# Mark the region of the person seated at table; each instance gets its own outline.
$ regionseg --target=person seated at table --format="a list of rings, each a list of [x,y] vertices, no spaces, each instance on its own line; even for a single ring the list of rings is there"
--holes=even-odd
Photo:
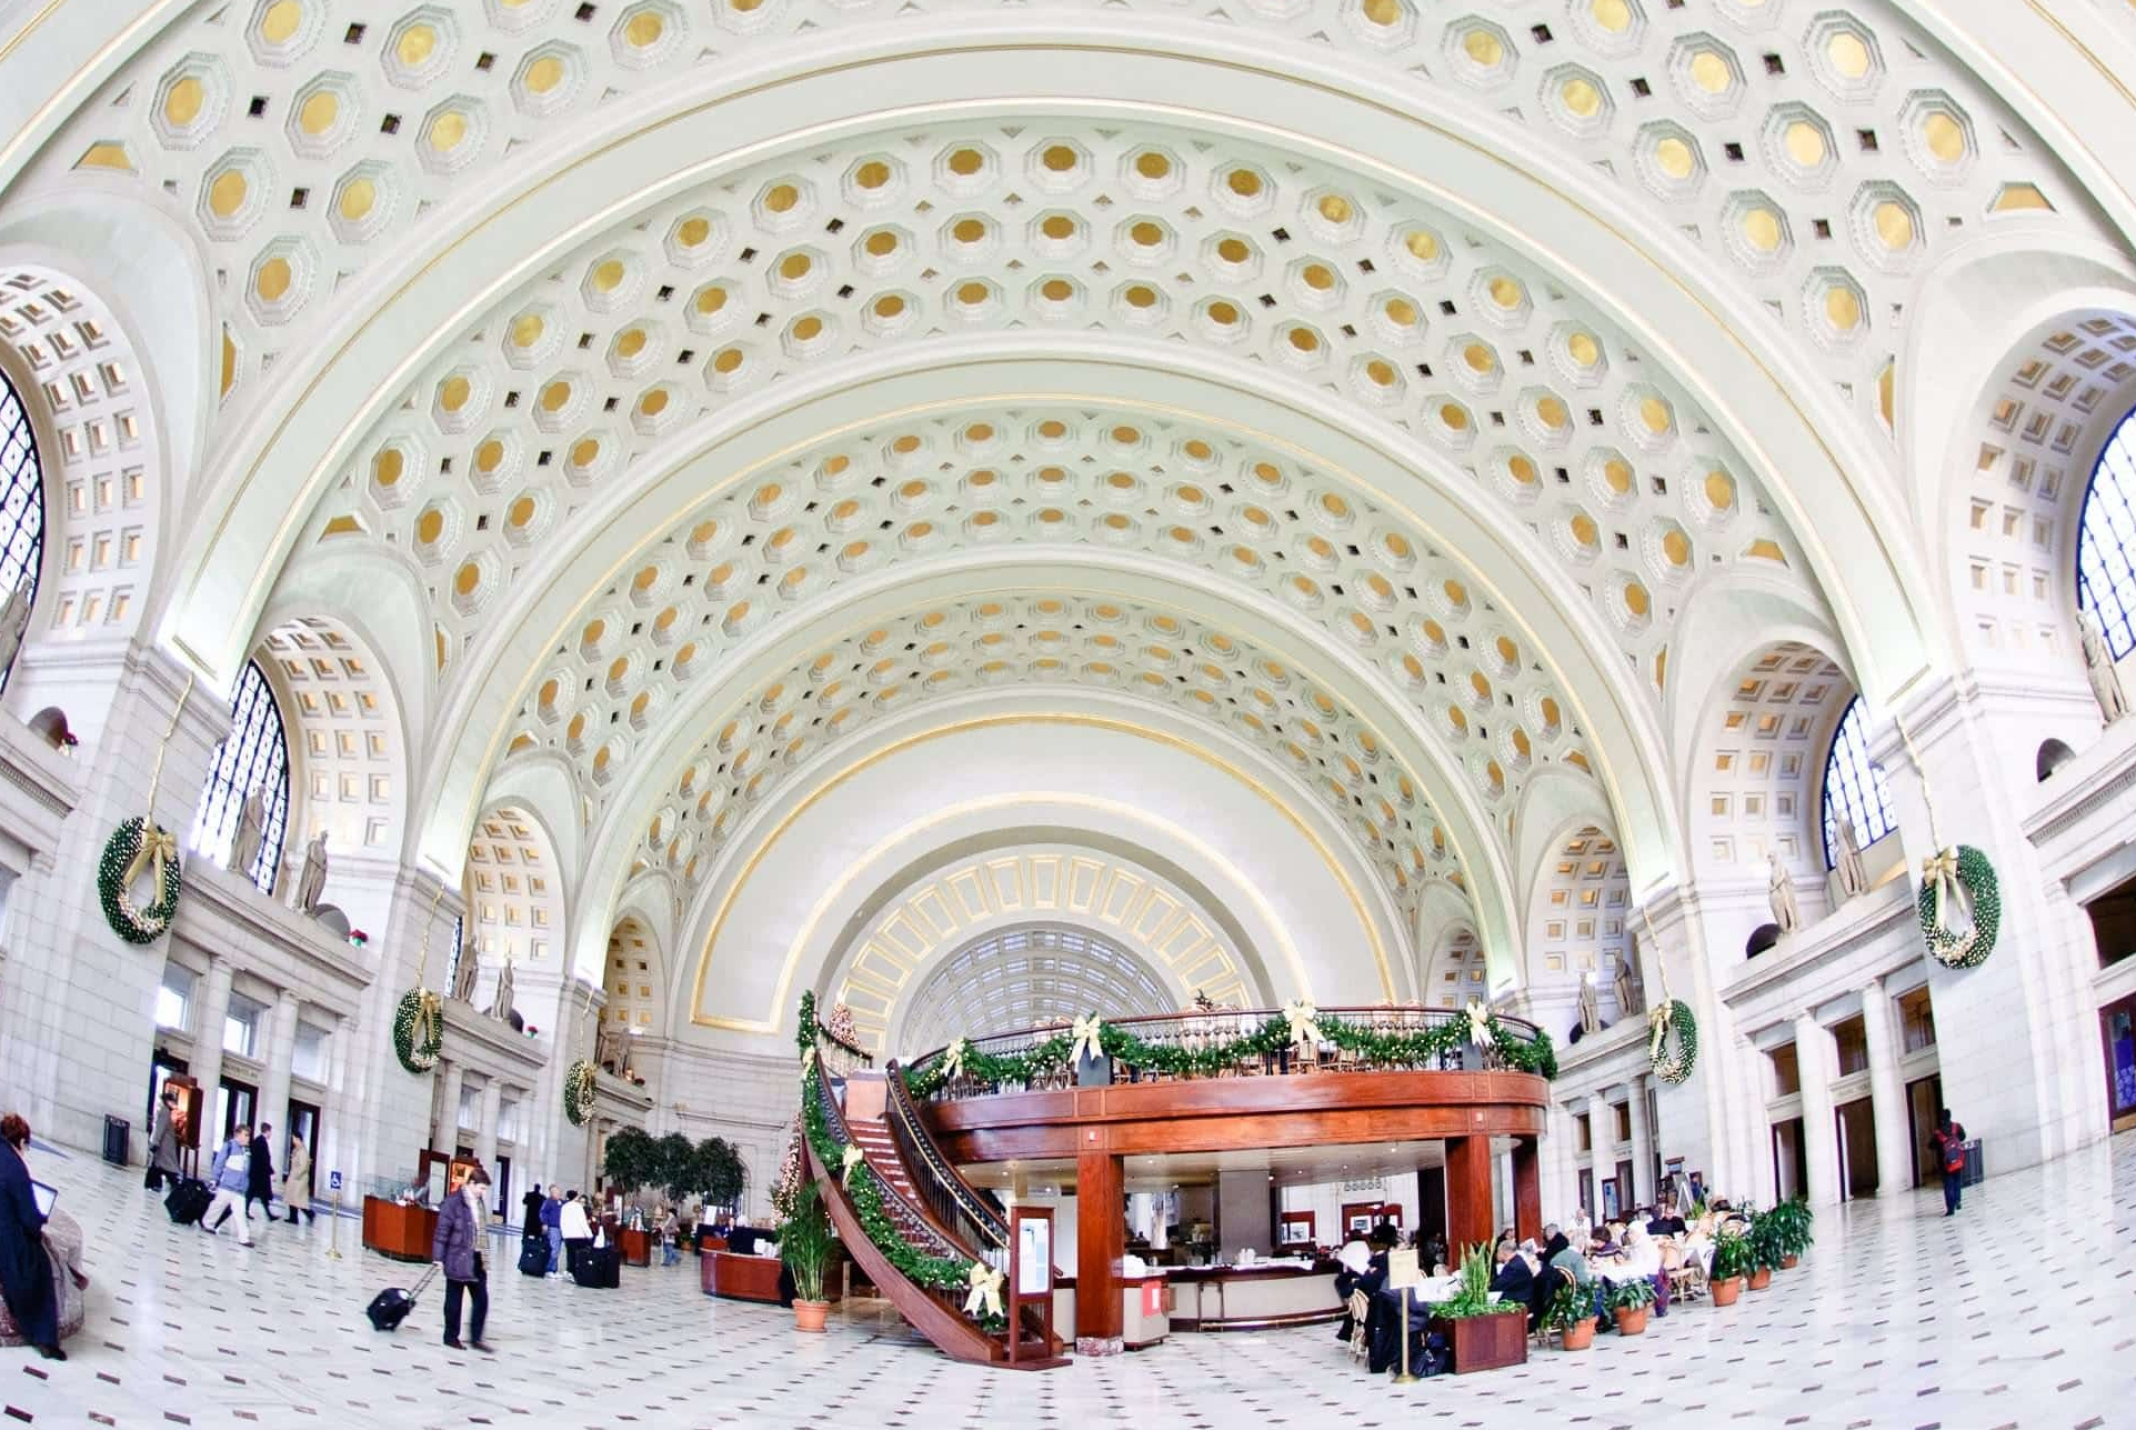
[[[1655,1237],[1682,1235],[1687,1229],[1686,1222],[1671,1201],[1664,1200],[1658,1211],[1647,1223],[1646,1230]]]
[[[1518,1304],[1530,1309],[1532,1323],[1534,1313],[1535,1285],[1534,1273],[1527,1260],[1510,1239],[1500,1239],[1495,1250],[1495,1268],[1488,1290],[1500,1294],[1505,1302]]]
[[[1349,1309],[1350,1298],[1360,1287],[1361,1281],[1371,1267],[1371,1250],[1363,1239],[1353,1238],[1337,1252],[1336,1259],[1340,1268],[1334,1276],[1334,1288],[1345,1309],[1338,1330],[1338,1342],[1348,1343],[1355,1331],[1354,1319]]]
[[[1656,1317],[1666,1316],[1669,1303],[1669,1280],[1662,1267],[1660,1249],[1643,1226],[1635,1221],[1626,1231],[1624,1245],[1615,1267],[1604,1271],[1604,1279],[1621,1283],[1635,1278],[1646,1279],[1655,1289],[1654,1313]]]
[[[1588,1255],[1597,1260],[1616,1256],[1621,1249],[1619,1232],[1614,1224],[1605,1222],[1594,1229]]]

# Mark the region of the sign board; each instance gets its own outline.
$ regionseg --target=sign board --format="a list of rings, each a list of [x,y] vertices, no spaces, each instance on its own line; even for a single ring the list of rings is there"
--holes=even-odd
[[[1050,1218],[1024,1217],[1017,1221],[1017,1295],[1022,1296],[1038,1296],[1050,1293],[1052,1278],[1051,1234],[1052,1228]]]
[[[1388,1253],[1388,1272],[1386,1284],[1390,1288],[1399,1289],[1419,1285],[1423,1279],[1421,1272],[1418,1248],[1392,1248]]]
[[[1048,1337],[1052,1334],[1053,1239],[1052,1208],[1017,1204],[1010,1209],[1009,1263],[1005,1298],[1008,1327],[1007,1338],[1010,1364],[1016,1364],[1026,1351],[1023,1309],[1029,1305]]]
[[[1142,1314],[1146,1317],[1153,1317],[1164,1312],[1165,1283],[1157,1280],[1145,1280],[1142,1284]]]
[[[329,1191],[338,1192],[343,1188],[343,1180],[341,1171],[336,1170],[329,1173]]]

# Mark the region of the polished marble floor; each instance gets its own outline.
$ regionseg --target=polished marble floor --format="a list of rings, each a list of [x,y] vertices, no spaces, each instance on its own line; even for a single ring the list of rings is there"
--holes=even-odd
[[[1396,1387],[1349,1364],[1327,1328],[1280,1334],[1174,1338],[1160,1349],[1041,1374],[988,1372],[948,1362],[880,1311],[835,1318],[829,1336],[800,1338],[777,1308],[712,1301],[697,1293],[694,1267],[626,1271],[622,1290],[602,1293],[516,1275],[506,1244],[493,1294],[490,1359],[444,1348],[434,1291],[397,1334],[372,1332],[361,1312],[373,1292],[416,1271],[354,1250],[353,1221],[342,1222],[343,1260],[328,1259],[328,1226],[265,1229],[255,1250],[174,1227],[133,1175],[40,1148],[30,1158],[89,1231],[90,1319],[63,1365],[0,1349],[0,1425],[426,1427],[812,1426],[928,1430],[983,1426],[1340,1427],[1362,1430],[1426,1420],[1469,1426],[1678,1427],[2134,1427],[2136,1412],[2136,1133],[2051,1166],[1994,1179],[1970,1191],[1960,1217],[1946,1221],[1934,1192],[1837,1209],[1820,1219],[1818,1246],[1802,1268],[1733,1308],[1684,1307],[1635,1340],[1603,1335],[1590,1353],[1541,1352],[1522,1369]]]

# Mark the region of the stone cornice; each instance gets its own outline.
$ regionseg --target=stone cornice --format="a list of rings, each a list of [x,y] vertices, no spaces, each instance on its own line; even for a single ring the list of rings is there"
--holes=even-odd
[[[1851,953],[1889,934],[1901,922],[1910,927],[1915,917],[1915,902],[1910,881],[1895,880],[1845,904],[1759,958],[1750,960],[1739,974],[1719,991],[1724,1002],[1738,1006],[1793,979],[1816,978]],[[1870,976],[1882,976],[1921,955],[1920,947],[1909,943],[1907,956]]]
[[[73,771],[79,768],[16,719],[0,719],[0,776],[60,820],[71,812],[80,797]]]
[[[322,927],[198,855],[186,870],[186,897],[181,900],[173,935],[210,953],[218,953],[233,941],[229,935],[233,929],[274,945],[311,970],[349,986],[351,993],[372,983],[375,971],[358,960],[347,942],[332,936]]]
[[[2024,835],[2037,847],[2049,844],[2104,807],[2124,803],[2136,789],[2136,719],[2128,719],[2107,728],[2096,742],[2061,767],[2041,787],[2045,796],[2021,824]]]
[[[538,1075],[548,1060],[542,1042],[514,1031],[510,1026],[453,999],[443,999],[446,1032],[445,1055],[475,1071],[494,1076],[503,1075],[491,1066],[470,1062],[461,1055],[470,1041],[501,1064],[505,1072],[522,1071],[531,1078]]]

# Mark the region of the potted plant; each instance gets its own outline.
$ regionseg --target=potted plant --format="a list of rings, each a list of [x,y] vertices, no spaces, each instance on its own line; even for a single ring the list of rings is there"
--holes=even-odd
[[[1609,1292],[1608,1304],[1614,1316],[1619,1334],[1627,1336],[1643,1334],[1647,1324],[1649,1308],[1656,1299],[1656,1293],[1650,1281],[1642,1276],[1613,1284]]]
[[[1460,1270],[1461,1284],[1453,1297],[1432,1307],[1432,1328],[1443,1334],[1452,1350],[1455,1374],[1526,1363],[1526,1306],[1511,1302],[1494,1302],[1489,1287],[1492,1271],[1491,1246],[1480,1242],[1466,1250]]]
[[[824,1272],[831,1253],[832,1233],[815,1183],[804,1183],[794,1201],[792,1210],[780,1229],[780,1256],[793,1274],[795,1285],[794,1311],[797,1331],[823,1333],[829,1306],[824,1296]]]
[[[1592,1295],[1575,1285],[1564,1285],[1552,1297],[1544,1317],[1545,1328],[1561,1333],[1562,1348],[1568,1352],[1591,1348],[1596,1329]]]
[[[1752,1263],[1748,1284],[1750,1291],[1761,1291],[1769,1287],[1774,1269],[1778,1267],[1784,1251],[1782,1240],[1783,1222],[1775,1219],[1773,1211],[1753,1215],[1747,1237]]]
[[[1780,1254],[1779,1267],[1784,1270],[1795,1269],[1801,1256],[1813,1244],[1812,1225],[1814,1215],[1806,1201],[1798,1197],[1778,1204],[1766,1215],[1776,1222],[1775,1241]]]
[[[1753,1268],[1754,1256],[1747,1237],[1741,1233],[1723,1230],[1716,1236],[1709,1277],[1712,1299],[1716,1307],[1735,1304],[1743,1289],[1745,1280]]]

